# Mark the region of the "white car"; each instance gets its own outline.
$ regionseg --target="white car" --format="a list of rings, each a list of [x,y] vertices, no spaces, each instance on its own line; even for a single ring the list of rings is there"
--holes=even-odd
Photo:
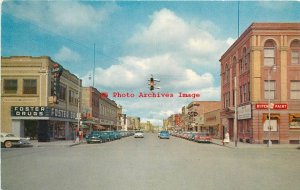
[[[134,133],[134,137],[137,138],[144,138],[144,136],[143,131],[137,131]]]
[[[0,134],[1,140],[1,146],[4,146],[6,148],[10,148],[14,146],[30,145],[29,138],[24,138],[18,137],[11,133],[2,133]]]

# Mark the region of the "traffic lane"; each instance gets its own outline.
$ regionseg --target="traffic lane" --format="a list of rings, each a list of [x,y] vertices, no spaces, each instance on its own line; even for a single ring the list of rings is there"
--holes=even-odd
[[[288,186],[291,190],[300,185],[297,176],[300,167],[296,165],[290,168],[289,163],[297,163],[300,153],[289,150],[276,150],[264,151],[260,149],[242,150],[225,148],[211,144],[200,144],[173,137],[169,139],[158,139],[156,134],[145,134],[145,139],[137,139],[130,137],[117,141],[107,143],[90,145],[82,145],[70,148],[35,148],[31,150],[43,150],[45,151],[25,155],[20,158],[4,159],[2,169],[3,173],[10,174],[10,178],[2,177],[5,189],[42,189],[82,189],[92,189],[96,188],[105,189],[192,189],[200,187],[210,189],[234,189],[238,187],[245,189],[284,189]]]

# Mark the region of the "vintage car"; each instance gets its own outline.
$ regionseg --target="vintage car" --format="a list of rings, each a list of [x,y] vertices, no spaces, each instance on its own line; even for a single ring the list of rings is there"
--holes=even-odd
[[[10,148],[14,146],[19,146],[17,147],[24,146],[30,145],[30,138],[23,138],[13,135],[15,134],[9,133],[1,133],[0,138],[1,136],[1,146],[4,146],[6,148]]]
[[[159,136],[160,139],[169,139],[170,137],[170,135],[168,131],[160,131]]]

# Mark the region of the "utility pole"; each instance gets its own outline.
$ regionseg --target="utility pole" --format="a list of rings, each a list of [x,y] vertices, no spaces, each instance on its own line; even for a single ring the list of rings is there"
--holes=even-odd
[[[93,86],[94,88],[94,84],[95,72],[95,42],[94,44],[94,61],[93,74]]]
[[[234,121],[234,135],[235,147],[237,147],[237,84],[236,75],[234,78],[234,108],[235,112]]]

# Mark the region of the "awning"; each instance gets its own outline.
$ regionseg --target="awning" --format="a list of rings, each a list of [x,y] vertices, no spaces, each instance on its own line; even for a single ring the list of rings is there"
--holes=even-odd
[[[93,130],[99,130],[106,129],[104,126],[100,125],[96,124],[98,125],[93,125]]]

